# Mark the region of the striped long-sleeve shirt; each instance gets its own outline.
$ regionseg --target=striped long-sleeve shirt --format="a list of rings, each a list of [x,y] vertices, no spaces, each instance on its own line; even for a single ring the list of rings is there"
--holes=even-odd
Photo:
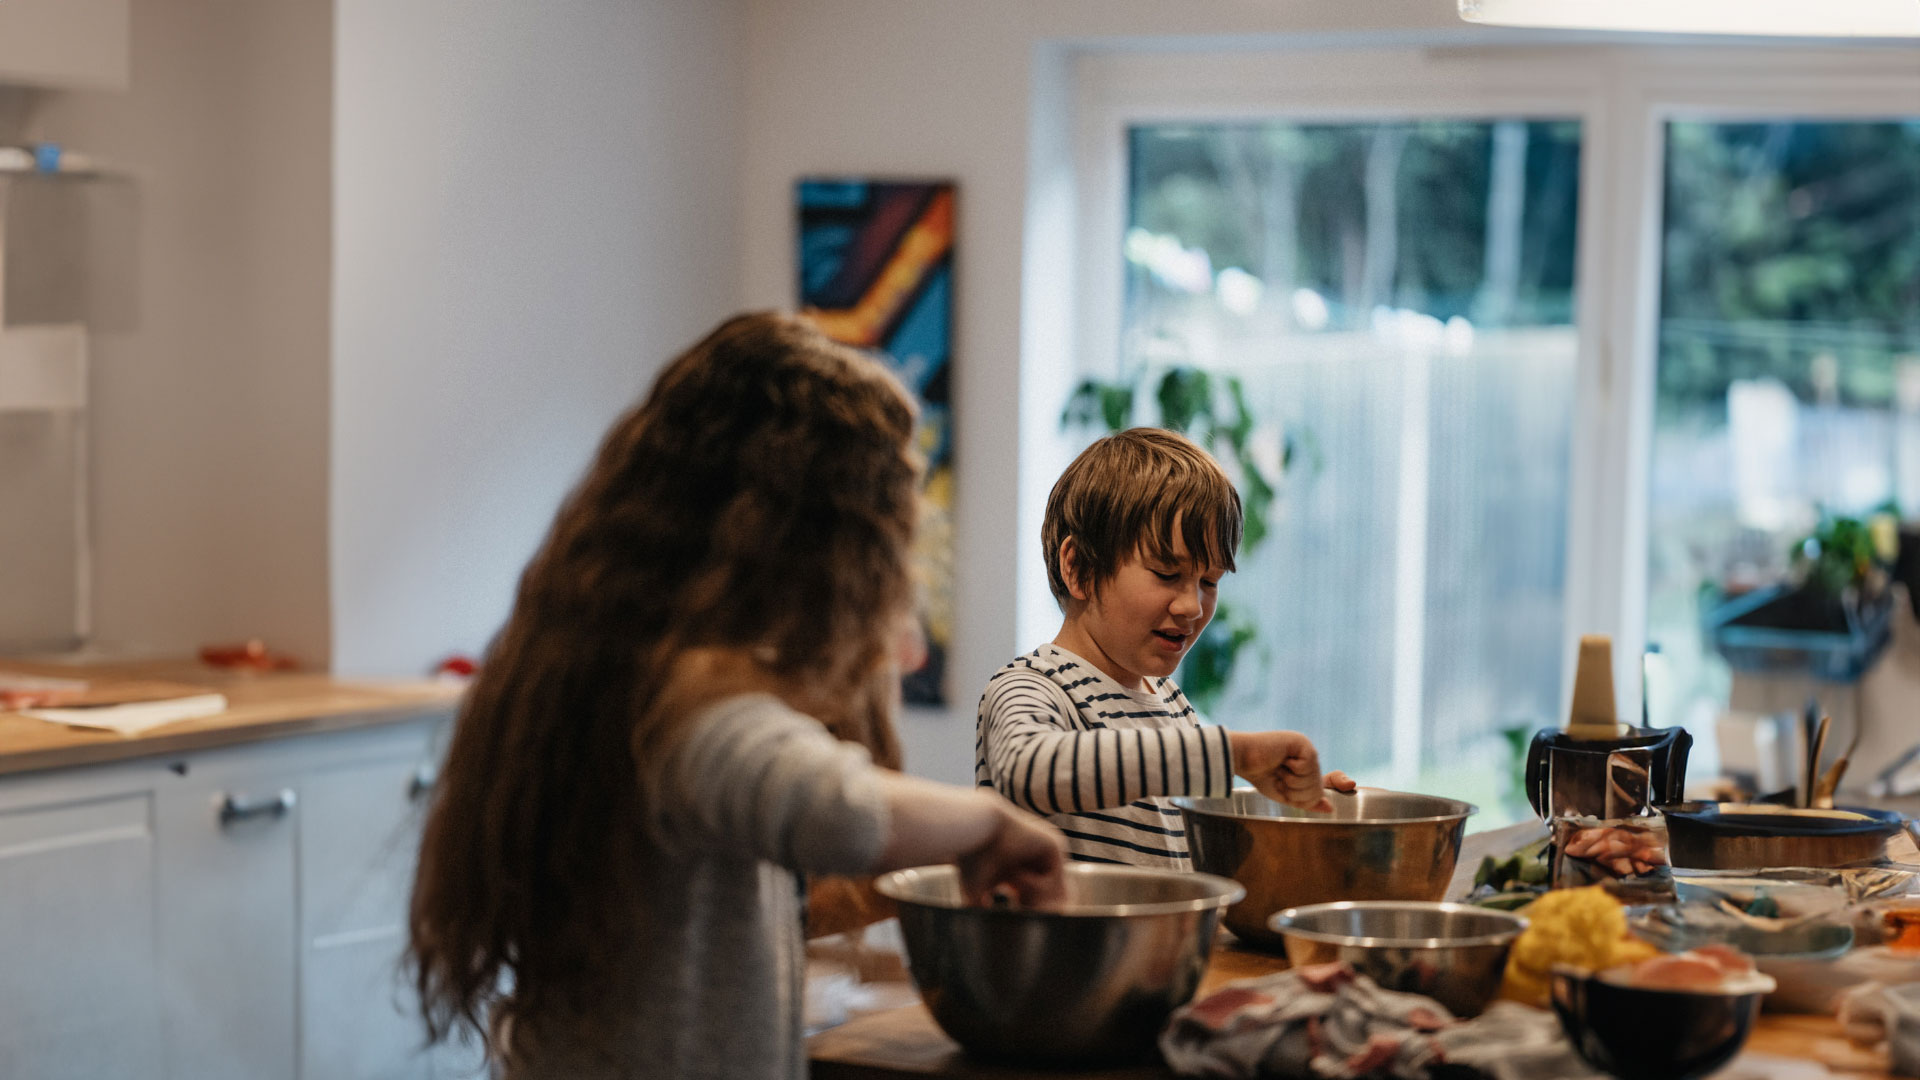
[[[1226,796],[1233,786],[1227,730],[1198,723],[1193,707],[1171,679],[1148,677],[1146,690],[1129,690],[1071,652],[1049,643],[1011,662],[992,677],[980,702],[977,721],[976,780],[1026,809],[1045,815],[1067,834],[1072,859],[1185,870],[1191,868],[1182,817],[1164,796]]]

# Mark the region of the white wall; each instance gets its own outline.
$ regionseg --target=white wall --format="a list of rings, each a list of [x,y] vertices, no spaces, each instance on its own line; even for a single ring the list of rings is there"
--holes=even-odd
[[[975,704],[985,681],[998,666],[1034,645],[1047,613],[1017,614],[1015,578],[1037,560],[1039,505],[1053,476],[1021,475],[1019,440],[1049,431],[1059,399],[1021,393],[1021,349],[1031,347],[1034,364],[1067,363],[1072,258],[1057,251],[1071,237],[1055,218],[1066,154],[1059,152],[1071,83],[1063,71],[1077,48],[1212,43],[1239,48],[1308,34],[1325,41],[1393,41],[1418,33],[1467,35],[1450,0],[967,0],[752,0],[749,14],[745,145],[739,222],[745,301],[754,306],[793,303],[791,182],[809,173],[953,177],[959,183],[955,341],[957,621],[948,710],[918,712],[901,723],[909,768],[940,779],[971,782]],[[1039,195],[1030,216],[1029,179]],[[1023,267],[1037,275],[1023,290]]]
[[[735,307],[737,182],[745,9],[736,0],[528,3],[523,0],[338,0],[334,155],[331,541],[334,665],[340,674],[417,674],[456,649],[478,655],[506,615],[518,575],[608,423],[643,391],[660,364]]]
[[[207,642],[258,636],[311,662],[325,664],[329,648],[326,537],[329,148],[332,7],[324,2],[254,4],[215,0],[136,0],[132,5],[132,90],[50,94],[38,100],[25,133],[95,155],[127,171],[127,180],[85,185],[86,310],[94,322],[92,361],[96,641],[106,649],[185,655]]]

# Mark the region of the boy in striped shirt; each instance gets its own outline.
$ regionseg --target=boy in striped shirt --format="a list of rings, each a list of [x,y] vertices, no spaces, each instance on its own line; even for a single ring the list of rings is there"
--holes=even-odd
[[[976,780],[1022,807],[1047,816],[1067,834],[1072,859],[1187,870],[1191,867],[1182,819],[1166,796],[1226,796],[1238,774],[1267,796],[1299,807],[1326,807],[1325,787],[1352,791],[1354,782],[1338,771],[1322,777],[1312,741],[1297,732],[1237,732],[1201,723],[1171,675],[1213,614],[1219,577],[1232,570],[1243,523],[1239,496],[1217,462],[1185,437],[1163,429],[1135,428],[1101,439],[1081,454],[1058,480],[1049,497],[1042,536],[1051,587],[1065,617],[1055,640],[1008,664],[990,679],[977,712]]]

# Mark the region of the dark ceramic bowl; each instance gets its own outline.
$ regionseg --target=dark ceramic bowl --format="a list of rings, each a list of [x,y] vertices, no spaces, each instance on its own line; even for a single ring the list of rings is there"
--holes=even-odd
[[[1772,979],[1757,975],[1747,991],[1728,993],[1652,989],[1621,985],[1582,971],[1558,967],[1552,974],[1552,1005],[1576,1054],[1590,1066],[1622,1080],[1690,1080],[1712,1073],[1738,1054],[1753,1029],[1765,994],[1772,989]]]

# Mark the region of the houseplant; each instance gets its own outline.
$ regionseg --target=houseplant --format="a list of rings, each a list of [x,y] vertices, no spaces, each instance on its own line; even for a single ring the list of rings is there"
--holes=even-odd
[[[1898,533],[1889,516],[1867,520],[1829,515],[1790,549],[1791,570],[1785,582],[1746,593],[1726,596],[1710,585],[1706,587],[1704,627],[1712,645],[1733,669],[1764,674],[1804,674],[1831,682],[1854,682],[1869,668],[1890,639],[1892,592],[1889,586],[1898,548]]]

